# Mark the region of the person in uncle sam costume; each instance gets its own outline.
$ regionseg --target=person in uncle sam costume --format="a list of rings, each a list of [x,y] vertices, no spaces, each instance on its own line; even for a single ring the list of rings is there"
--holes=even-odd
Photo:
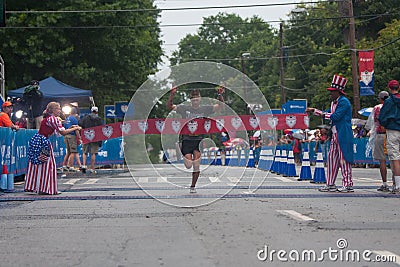
[[[73,125],[69,129],[65,129],[58,118],[61,112],[61,105],[57,102],[49,102],[43,114],[43,119],[37,133],[32,136],[28,143],[28,166],[25,181],[24,192],[33,192],[45,195],[56,195],[62,193],[57,190],[57,173],[56,162],[49,136],[55,133],[58,133],[64,136],[77,130],[80,131],[81,127],[77,125]]]
[[[330,93],[331,101],[331,105],[329,109],[325,111],[322,111],[315,108],[307,108],[306,111],[315,113],[313,114],[331,120],[332,137],[327,160],[327,185],[319,189],[320,192],[335,192],[337,191],[345,193],[350,192],[354,192],[352,176],[353,150],[353,140],[351,118],[352,120],[352,108],[349,100],[345,96],[345,86],[347,82],[347,79],[338,75],[334,75],[331,86],[327,89]],[[337,188],[335,184],[339,169],[340,166],[342,177],[342,187]]]

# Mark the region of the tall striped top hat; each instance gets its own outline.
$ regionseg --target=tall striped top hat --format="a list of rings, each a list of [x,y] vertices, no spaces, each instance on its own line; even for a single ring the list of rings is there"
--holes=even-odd
[[[332,81],[331,86],[332,87],[327,88],[327,90],[332,91],[338,91],[343,94],[345,94],[344,91],[346,85],[348,80],[345,78],[336,74],[335,74]]]

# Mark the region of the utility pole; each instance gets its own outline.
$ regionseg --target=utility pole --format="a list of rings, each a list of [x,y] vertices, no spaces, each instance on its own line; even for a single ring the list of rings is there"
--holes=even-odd
[[[280,23],[279,37],[280,41],[280,78],[281,96],[281,104],[284,105],[282,104],[286,103],[286,93],[284,87],[284,64],[283,45],[283,23]]]
[[[245,74],[246,76],[245,64],[244,60],[250,58],[250,53],[249,52],[245,52],[240,55],[241,64],[241,70],[243,74],[242,79],[244,94],[245,109],[245,113],[243,114],[248,114],[248,109],[247,104],[248,106],[247,91],[247,87],[246,80],[244,76]]]
[[[353,117],[356,116],[358,117],[358,112],[360,109],[360,105],[359,82],[358,76],[357,53],[356,46],[355,29],[355,25],[352,0],[348,0],[349,18],[349,41],[351,52],[351,56],[352,74],[354,102],[353,113]]]
[[[0,93],[1,97],[5,100],[5,70],[4,61],[0,54]]]
[[[5,27],[6,25],[6,15],[5,10],[6,12],[5,0],[0,0],[0,27]]]

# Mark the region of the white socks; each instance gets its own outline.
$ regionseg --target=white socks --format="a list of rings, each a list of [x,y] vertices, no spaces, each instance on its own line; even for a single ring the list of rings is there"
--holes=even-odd
[[[395,182],[395,187],[396,189],[400,189],[400,176],[394,176]]]

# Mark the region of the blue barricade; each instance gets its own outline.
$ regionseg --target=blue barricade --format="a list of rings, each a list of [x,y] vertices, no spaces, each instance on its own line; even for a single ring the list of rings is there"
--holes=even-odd
[[[27,155],[28,147],[28,143],[30,139],[38,130],[21,129],[18,131],[13,131],[9,128],[0,127],[0,160],[1,166],[6,165],[9,172],[18,175],[26,173],[28,162]],[[120,164],[124,164],[124,150],[122,138],[117,138],[104,141],[96,157],[96,164],[99,165]],[[56,160],[57,166],[61,166],[66,153],[66,149],[63,135],[62,136],[51,135],[50,139],[52,143],[54,155]],[[79,145],[78,150],[81,156],[82,154],[82,146]]]

